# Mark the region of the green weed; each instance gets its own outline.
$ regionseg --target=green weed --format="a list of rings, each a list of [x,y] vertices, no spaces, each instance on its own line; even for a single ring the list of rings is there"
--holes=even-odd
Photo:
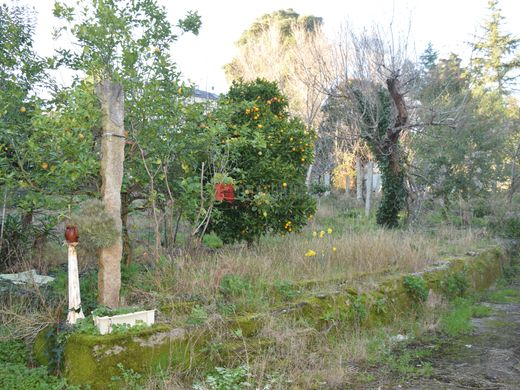
[[[429,293],[429,289],[425,280],[421,277],[410,275],[408,275],[403,278],[403,284],[405,289],[408,294],[415,302],[420,303],[425,302],[428,298]]]
[[[208,314],[203,306],[197,305],[192,308],[191,313],[188,319],[187,318],[187,323],[190,325],[201,325],[205,323],[205,322],[208,318]]]
[[[463,298],[456,298],[453,305],[453,309],[442,316],[440,321],[441,331],[451,337],[469,333],[472,329],[471,319],[473,314],[473,308],[471,302]]]

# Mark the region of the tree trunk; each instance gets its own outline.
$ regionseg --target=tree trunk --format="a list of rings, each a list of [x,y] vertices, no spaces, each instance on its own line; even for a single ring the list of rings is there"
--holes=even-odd
[[[520,141],[517,145],[515,152],[512,159],[511,172],[511,182],[510,187],[508,193],[508,203],[511,209],[512,200],[516,190],[517,184],[516,175],[517,177],[516,170],[516,164],[518,157],[520,153]]]
[[[347,196],[350,196],[350,176],[347,175],[345,179],[345,191]]]
[[[124,136],[124,99],[122,86],[109,80],[104,80],[97,85],[96,92],[101,102],[102,110],[102,125],[103,131],[101,145],[101,177],[102,181],[101,192],[102,200],[107,212],[113,217],[118,231],[118,237],[113,245],[107,248],[102,248],[99,252],[99,271],[98,275],[99,303],[114,309],[119,305],[119,297],[121,281],[122,238],[121,201],[121,189],[123,174],[124,150],[125,141]]]
[[[358,156],[358,158],[356,158],[356,183],[357,185],[356,190],[357,188],[356,196],[358,200],[362,200],[362,186],[363,176],[361,160]]]
[[[313,164],[310,164],[307,170],[305,183],[306,183],[307,188],[309,189],[311,185],[311,179],[313,167]]]
[[[123,251],[123,257],[125,265],[128,266],[132,263],[133,259],[133,250],[130,239],[128,228],[129,201],[127,193],[121,193],[122,204],[121,209],[122,229]]]
[[[372,192],[373,170],[373,162],[369,161],[367,165],[366,182],[366,189],[365,210],[365,214],[367,217],[370,215],[372,196]]]

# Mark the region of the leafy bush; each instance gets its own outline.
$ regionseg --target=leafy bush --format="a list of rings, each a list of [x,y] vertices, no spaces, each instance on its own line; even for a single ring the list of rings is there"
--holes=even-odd
[[[0,341],[0,364],[13,363],[21,364],[25,364],[27,360],[28,353],[27,348],[24,342],[20,340],[10,340],[8,341]]]
[[[7,390],[25,390],[29,389],[48,390],[55,390],[70,389],[65,380],[48,374],[46,367],[29,368],[24,364],[14,363],[0,364],[0,388]]]
[[[49,375],[46,367],[28,368],[28,351],[24,342],[20,340],[11,340],[9,341],[0,341],[0,388],[7,390],[24,390],[28,389],[57,390],[70,388],[66,384],[65,380]]]
[[[214,249],[218,249],[222,247],[223,247],[223,243],[221,239],[215,234],[208,234],[203,237],[203,244],[207,247]]]
[[[461,271],[448,275],[445,279],[441,281],[440,286],[442,291],[447,298],[451,300],[457,297],[463,297],[470,285],[469,281],[465,272]]]
[[[299,119],[289,117],[287,101],[280,91],[276,84],[259,79],[251,83],[234,82],[229,92],[221,101],[215,116],[225,123],[225,131],[221,133],[221,144],[223,149],[229,156],[231,167],[227,175],[236,183],[234,202],[220,202],[216,204],[214,217],[210,227],[225,243],[244,240],[251,242],[268,232],[279,234],[300,230],[315,211],[315,200],[306,192],[305,175],[313,156],[314,131],[306,129]]]
[[[407,293],[415,302],[420,303],[425,302],[428,298],[429,293],[429,289],[425,280],[421,277],[410,275],[408,275],[403,278],[403,284],[405,289]]]

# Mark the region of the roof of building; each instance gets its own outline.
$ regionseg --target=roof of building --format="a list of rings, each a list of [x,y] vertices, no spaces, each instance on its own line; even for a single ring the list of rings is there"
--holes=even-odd
[[[219,96],[213,93],[195,88],[193,92],[193,96],[199,98],[209,100],[217,100]]]

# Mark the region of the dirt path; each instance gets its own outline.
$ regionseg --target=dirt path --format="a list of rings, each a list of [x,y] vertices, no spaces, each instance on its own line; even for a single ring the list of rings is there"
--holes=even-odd
[[[411,390],[448,389],[452,390],[465,389],[484,389],[488,390],[503,389],[520,390],[520,281],[504,290],[500,290],[493,300],[493,294],[484,303],[492,309],[492,314],[488,317],[471,319],[475,329],[471,334],[443,341],[431,346],[436,352],[431,356],[432,374],[428,379],[416,379],[410,383],[385,387],[380,389],[407,389]]]

